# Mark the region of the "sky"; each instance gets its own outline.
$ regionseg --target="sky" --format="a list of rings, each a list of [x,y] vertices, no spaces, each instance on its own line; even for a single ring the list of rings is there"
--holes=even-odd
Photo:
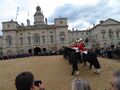
[[[2,22],[8,21],[12,20],[12,19],[17,21],[19,24],[24,23],[25,26],[26,24],[26,20],[29,19],[30,19],[31,25],[33,25],[34,19],[34,14],[36,11],[36,7],[39,5],[43,11],[44,17],[48,19],[48,24],[50,24],[54,23],[54,19],[59,17],[68,18],[68,21],[69,29],[74,28],[79,30],[83,30],[88,29],[88,28],[93,26],[93,24],[98,24],[100,20],[105,20],[109,18],[116,19],[114,20],[120,21],[120,0],[74,0],[76,1],[72,0],[0,0],[0,30],[2,30]]]

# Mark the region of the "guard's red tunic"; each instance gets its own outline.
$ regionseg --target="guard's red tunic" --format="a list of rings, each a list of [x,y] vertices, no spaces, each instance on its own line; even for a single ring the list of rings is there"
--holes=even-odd
[[[79,50],[81,51],[85,51],[86,49],[85,48],[85,44],[82,42],[81,41],[78,45]]]

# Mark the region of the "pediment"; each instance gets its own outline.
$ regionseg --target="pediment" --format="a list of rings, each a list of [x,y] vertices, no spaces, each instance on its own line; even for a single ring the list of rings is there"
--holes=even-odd
[[[120,22],[110,18],[106,20],[101,22],[100,25],[109,25],[116,24],[120,24]]]

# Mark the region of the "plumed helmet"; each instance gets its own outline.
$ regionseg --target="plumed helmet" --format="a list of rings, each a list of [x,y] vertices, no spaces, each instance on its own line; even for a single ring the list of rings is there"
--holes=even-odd
[[[82,38],[80,38],[79,41],[82,41]]]

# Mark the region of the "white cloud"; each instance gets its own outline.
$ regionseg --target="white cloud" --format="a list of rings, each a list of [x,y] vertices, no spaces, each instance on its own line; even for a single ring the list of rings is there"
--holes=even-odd
[[[8,21],[12,19],[16,20],[15,19],[16,15],[17,7],[19,7],[19,15],[17,17],[17,21],[20,23],[24,22],[22,23],[26,24],[26,20],[28,17],[28,10],[29,12],[29,18],[32,24],[33,24],[34,18],[33,16],[36,10],[36,6],[39,5],[43,11],[43,13],[45,17],[49,17],[54,14],[56,14],[55,11],[57,7],[60,7],[66,4],[66,5],[70,4],[74,6],[75,10],[76,10],[74,18],[73,18],[74,12],[71,13],[72,14],[71,16],[69,15],[71,18],[68,18],[68,22],[69,20],[69,19],[73,20],[74,19],[74,22],[69,22],[69,25],[71,28],[74,27],[78,28],[83,27],[80,29],[87,28],[92,25],[90,24],[92,23],[96,23],[96,21],[100,21],[98,20],[102,18],[102,19],[111,17],[117,19],[119,18],[120,12],[119,14],[120,6],[120,0],[87,0],[0,0],[1,4],[0,2],[1,9],[0,7],[0,22]],[[111,11],[106,14],[104,14],[107,8],[111,9]],[[107,7],[100,5],[104,2],[108,2],[106,6]],[[61,9],[64,11],[56,12],[59,13],[64,13],[64,14],[61,15],[66,15],[64,9]],[[85,17],[85,15],[88,15],[89,13],[89,17]],[[0,30],[2,26],[3,25],[0,25]],[[95,8],[91,8],[92,5]],[[99,3],[99,7],[97,6],[98,4]],[[76,12],[77,14],[78,16],[76,16]],[[91,10],[89,8],[90,6]],[[95,9],[97,10],[92,10]],[[52,17],[55,18],[57,17]],[[74,9],[72,10],[74,11]]]

